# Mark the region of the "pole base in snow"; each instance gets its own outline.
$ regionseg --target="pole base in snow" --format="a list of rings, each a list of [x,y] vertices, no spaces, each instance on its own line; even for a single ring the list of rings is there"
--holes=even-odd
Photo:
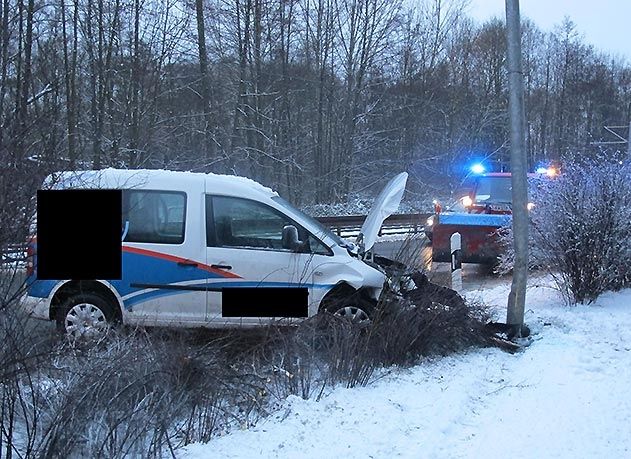
[[[531,344],[532,340],[526,337],[530,334],[530,329],[523,324],[521,328],[522,336],[519,338],[517,333],[519,326],[509,324],[493,322],[490,322],[485,325],[485,329],[489,332],[488,342],[491,345],[499,348],[510,353],[515,353],[520,351]]]
[[[510,324],[495,322],[490,322],[485,325],[485,329],[492,333],[505,333],[509,340],[518,337],[525,338],[530,336],[530,331],[529,327],[525,324],[521,325],[521,334],[519,324]]]

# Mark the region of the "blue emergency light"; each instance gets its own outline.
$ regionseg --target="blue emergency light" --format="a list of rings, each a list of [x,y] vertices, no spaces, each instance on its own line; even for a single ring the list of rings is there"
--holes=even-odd
[[[477,174],[482,174],[484,173],[486,169],[485,168],[482,164],[478,163],[474,164],[473,164],[470,169],[472,173]]]

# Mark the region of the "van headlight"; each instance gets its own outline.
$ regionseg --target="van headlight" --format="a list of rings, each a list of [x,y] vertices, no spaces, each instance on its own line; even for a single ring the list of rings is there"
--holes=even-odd
[[[386,283],[390,291],[396,294],[400,294],[404,292],[410,291],[416,287],[410,275],[398,275],[393,277],[389,277],[386,279]]]
[[[394,293],[397,294],[401,293],[401,288],[400,283],[398,278],[388,277],[386,279],[386,283],[389,290]]]

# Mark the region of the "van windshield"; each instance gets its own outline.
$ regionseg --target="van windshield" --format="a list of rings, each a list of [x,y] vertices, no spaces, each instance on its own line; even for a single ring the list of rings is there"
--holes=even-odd
[[[303,218],[313,227],[318,229],[319,234],[316,234],[317,237],[320,234],[325,234],[329,237],[335,241],[335,243],[342,247],[348,247],[352,245],[340,237],[320,222],[314,218],[310,216],[298,209],[286,200],[280,196],[276,196],[271,198],[286,209],[293,213],[298,214]]]

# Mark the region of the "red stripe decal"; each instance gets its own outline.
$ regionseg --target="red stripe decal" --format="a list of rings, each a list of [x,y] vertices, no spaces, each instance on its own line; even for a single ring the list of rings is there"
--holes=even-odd
[[[214,268],[205,264],[197,262],[197,261],[168,254],[163,253],[150,250],[126,246],[122,246],[122,250],[125,252],[157,258],[177,263],[178,262],[193,262],[198,264],[198,268],[228,278],[242,278],[240,276],[230,272]]]

